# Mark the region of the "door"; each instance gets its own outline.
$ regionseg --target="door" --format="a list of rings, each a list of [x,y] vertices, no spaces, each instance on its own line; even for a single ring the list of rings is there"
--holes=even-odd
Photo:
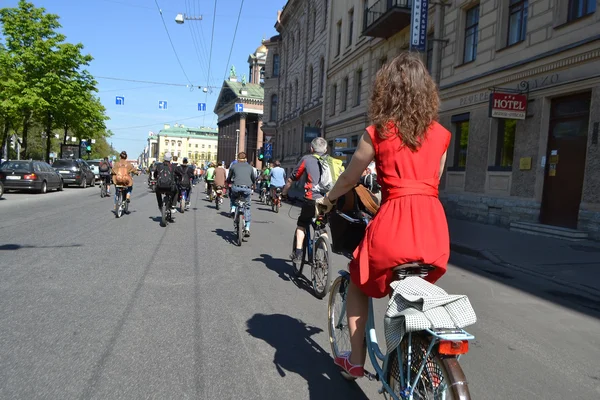
[[[540,221],[545,224],[576,229],[580,204],[581,202],[585,168],[591,92],[554,99],[551,104],[550,123],[543,192]]]

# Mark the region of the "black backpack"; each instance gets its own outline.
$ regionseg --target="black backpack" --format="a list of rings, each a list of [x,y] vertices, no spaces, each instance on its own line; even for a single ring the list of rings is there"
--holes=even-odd
[[[99,171],[102,172],[108,172],[110,168],[107,162],[103,161],[102,161],[99,166]]]
[[[191,176],[192,172],[190,167],[188,166],[183,166],[181,167],[182,171],[181,185],[189,188]]]
[[[156,182],[157,189],[166,190],[171,190],[174,185],[173,178],[172,169],[171,165],[163,165],[162,168],[157,169],[157,184]]]

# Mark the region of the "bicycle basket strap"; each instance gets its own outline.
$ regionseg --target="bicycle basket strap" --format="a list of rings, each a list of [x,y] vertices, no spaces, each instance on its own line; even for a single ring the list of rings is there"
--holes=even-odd
[[[376,197],[372,193],[369,189],[362,185],[359,185],[355,187],[356,194],[358,195],[360,201],[368,213],[372,216],[376,214],[380,206],[378,201]]]

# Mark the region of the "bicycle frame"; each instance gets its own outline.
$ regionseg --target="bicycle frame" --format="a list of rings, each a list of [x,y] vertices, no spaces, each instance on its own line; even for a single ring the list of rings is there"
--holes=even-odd
[[[317,225],[317,218],[312,218],[312,222],[305,232],[307,252],[309,262],[312,264],[313,260],[313,245],[316,241],[322,234],[326,233],[326,222],[320,222],[324,225],[320,226]],[[311,227],[314,232],[314,238],[312,237],[311,232]]]
[[[435,345],[442,340],[458,341],[463,340],[473,340],[474,336],[461,329],[449,331],[436,331],[429,329],[425,330],[432,338],[416,375],[411,382],[411,375],[412,333],[407,333],[408,341],[408,345],[406,371],[406,376],[404,373],[405,366],[403,362],[403,354],[400,344],[396,349],[396,353],[398,360],[400,383],[403,393],[400,398],[395,394],[386,379],[385,372],[388,368],[390,352],[384,355],[379,346],[376,333],[374,317],[373,300],[369,296],[368,316],[365,333],[367,351],[372,365],[375,370],[375,374],[366,373],[370,380],[376,379],[381,382],[382,386],[378,393],[386,392],[395,400],[412,400],[414,391],[422,372],[431,353]],[[346,302],[344,297],[343,307],[339,318],[346,318]],[[350,276],[349,272],[343,270],[338,273],[350,282]],[[344,289],[347,295],[347,285]],[[346,322],[339,320],[338,324]],[[384,365],[379,365],[381,361]],[[408,381],[409,385],[405,385]]]

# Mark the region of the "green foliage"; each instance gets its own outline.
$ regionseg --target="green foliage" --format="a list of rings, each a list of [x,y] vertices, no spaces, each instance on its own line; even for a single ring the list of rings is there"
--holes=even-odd
[[[58,15],[46,13],[45,8],[38,8],[26,0],[20,0],[17,7],[0,9],[0,26],[4,42],[0,44],[0,137],[2,146],[7,139],[8,134],[14,132],[22,138],[23,157],[41,158],[59,149],[60,139],[65,143],[67,136],[100,140],[111,135],[106,130],[106,110],[95,95],[97,83],[86,69],[93,59],[91,55],[83,53],[83,44],[66,43],[66,37],[57,31],[61,27]],[[59,139],[54,138],[58,133]]]

